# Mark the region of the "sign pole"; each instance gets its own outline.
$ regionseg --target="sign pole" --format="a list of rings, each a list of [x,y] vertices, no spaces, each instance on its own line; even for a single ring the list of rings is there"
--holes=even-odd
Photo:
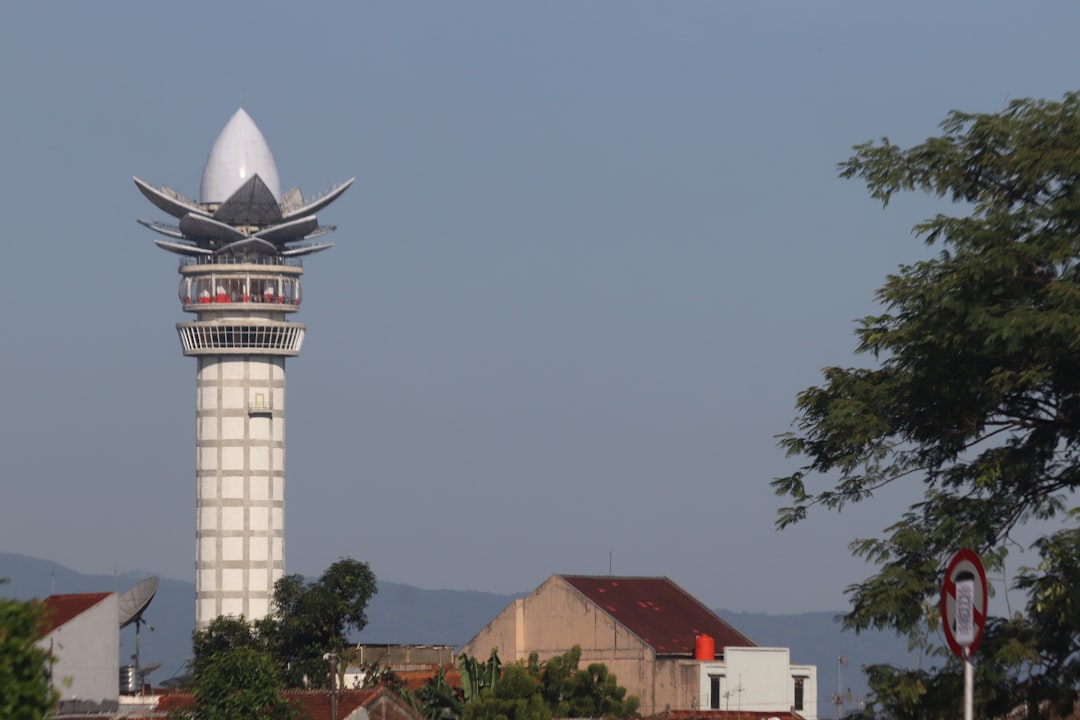
[[[973,696],[974,674],[973,665],[969,656],[964,659],[964,720],[973,720]]]
[[[948,562],[941,592],[941,609],[944,633],[950,649],[964,663],[964,720],[973,720],[974,669],[971,659],[982,637],[986,622],[988,593],[985,570],[979,557],[974,551],[964,548],[957,552]]]

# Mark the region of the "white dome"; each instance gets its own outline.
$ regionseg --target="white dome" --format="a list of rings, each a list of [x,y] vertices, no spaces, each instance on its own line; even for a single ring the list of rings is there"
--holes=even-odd
[[[261,132],[247,113],[241,107],[230,119],[213,144],[203,172],[200,190],[200,203],[223,203],[249,178],[257,174],[270,191],[277,202],[281,202],[281,186],[274,158]]]

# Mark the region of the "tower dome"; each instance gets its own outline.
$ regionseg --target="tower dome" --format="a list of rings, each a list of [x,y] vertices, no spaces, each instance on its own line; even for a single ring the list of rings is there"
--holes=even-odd
[[[200,189],[200,203],[224,203],[241,185],[257,174],[278,203],[282,200],[281,186],[275,161],[264,136],[244,109],[240,107],[230,119],[213,144],[203,171]]]

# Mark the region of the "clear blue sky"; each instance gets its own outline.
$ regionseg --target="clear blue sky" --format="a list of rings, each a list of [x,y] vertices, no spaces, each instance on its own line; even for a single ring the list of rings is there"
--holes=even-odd
[[[778,534],[769,480],[792,469],[774,441],[792,422],[794,397],[829,364],[853,364],[852,320],[873,311],[873,293],[888,272],[926,252],[908,228],[940,206],[920,198],[899,198],[886,211],[834,171],[853,144],[884,135],[907,144],[931,135],[948,110],[994,111],[1018,97],[1056,97],[1076,87],[1080,6],[1064,2],[618,2],[577,3],[12,3],[0,10],[0,207],[3,211],[5,308],[0,356],[0,549],[54,560],[84,572],[143,570],[191,580],[194,560],[194,362],[179,349],[176,258],[159,250],[134,218],[164,219],[131,184],[132,174],[195,195],[211,141],[241,103],[258,123],[274,152],[284,186],[315,192],[355,175],[358,183],[319,217],[338,226],[334,249],[305,262],[305,351],[288,365],[287,570],[314,575],[343,554],[370,562],[379,577],[424,587],[526,592],[552,573],[607,573],[611,556],[616,574],[668,575],[713,607],[780,612],[841,609],[843,588],[866,573],[845,549],[850,538],[874,532],[898,514],[905,493],[888,494],[859,512],[818,517]]]

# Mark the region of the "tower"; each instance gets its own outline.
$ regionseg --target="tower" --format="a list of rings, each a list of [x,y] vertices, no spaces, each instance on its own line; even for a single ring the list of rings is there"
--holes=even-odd
[[[287,319],[301,307],[302,256],[325,250],[333,244],[315,241],[336,227],[319,225],[315,213],[330,204],[352,184],[353,178],[307,200],[298,188],[282,194],[276,164],[262,133],[244,110],[239,108],[216,138],[204,168],[198,202],[166,186],[156,187],[134,177],[135,186],[159,209],[179,220],[179,225],[143,220],[137,222],[168,238],[154,240],[160,248],[181,255],[179,297],[183,311],[195,314],[195,320],[176,324],[184,355],[196,357],[196,629],[203,629],[220,614],[258,619],[269,613],[274,582],[284,575],[285,359],[299,354],[306,326]]]

